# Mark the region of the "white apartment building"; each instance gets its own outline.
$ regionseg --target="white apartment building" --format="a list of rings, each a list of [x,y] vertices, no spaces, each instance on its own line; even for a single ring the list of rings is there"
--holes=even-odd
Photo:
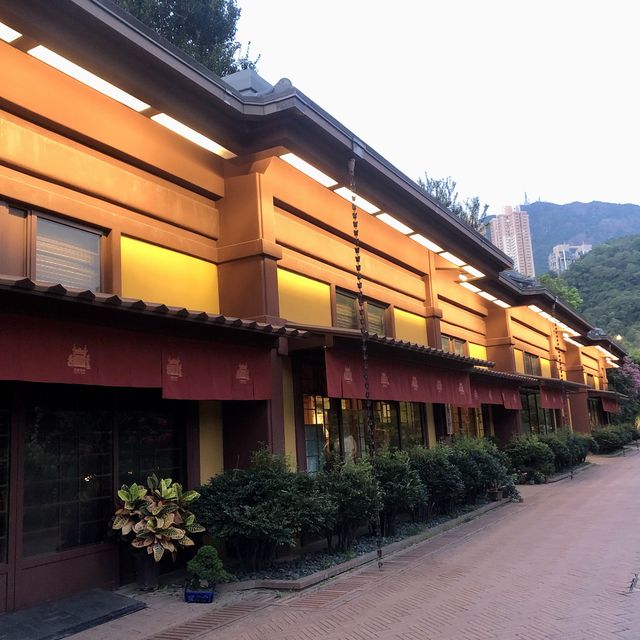
[[[528,213],[519,209],[519,207],[505,207],[504,211],[489,222],[489,229],[491,242],[513,259],[515,269],[523,275],[529,277],[535,277],[535,273]]]

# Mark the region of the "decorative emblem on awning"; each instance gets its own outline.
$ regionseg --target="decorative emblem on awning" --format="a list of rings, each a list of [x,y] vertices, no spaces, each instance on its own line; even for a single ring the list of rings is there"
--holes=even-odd
[[[436,383],[436,389],[438,393],[441,393],[443,390],[443,385],[441,380],[439,378]]]
[[[461,395],[465,395],[466,391],[465,393],[464,385],[460,382],[458,385],[458,393]]]
[[[89,351],[86,345],[83,347],[79,347],[74,344],[67,360],[67,366],[73,369],[73,374],[85,375],[87,371],[91,370],[91,363]]]
[[[418,381],[417,376],[413,375],[411,379],[411,387],[413,391],[417,392],[419,389],[419,385]]]
[[[343,380],[345,383],[350,384],[353,382],[353,376],[351,368],[349,366],[345,366],[343,373]]]
[[[390,384],[387,374],[383,371],[380,376],[380,383],[382,387],[386,389]]]
[[[183,377],[182,364],[181,360],[178,356],[174,357],[169,356],[167,359],[166,369],[166,373],[170,380],[177,381]]]
[[[248,384],[251,380],[249,366],[245,363],[239,363],[236,371],[235,378],[239,383],[244,385]]]

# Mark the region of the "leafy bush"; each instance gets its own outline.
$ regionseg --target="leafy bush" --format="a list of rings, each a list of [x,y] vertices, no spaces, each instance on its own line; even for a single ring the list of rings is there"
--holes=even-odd
[[[324,471],[318,474],[315,479],[320,491],[326,496],[333,509],[327,516],[325,528],[329,549],[333,548],[333,537],[337,535],[337,549],[344,551],[351,547],[358,527],[375,519],[381,507],[381,496],[378,483],[375,477],[370,463],[366,460],[337,462]]]
[[[632,424],[628,423],[620,423],[611,427],[620,433],[622,438],[624,439],[624,443],[628,444],[635,440],[640,439],[640,432]]]
[[[566,442],[571,454],[572,464],[574,466],[585,461],[586,457],[589,452],[597,453],[598,449],[598,446],[595,440],[589,435],[573,432],[566,433]]]
[[[378,453],[375,457],[373,465],[374,473],[380,487],[382,502],[381,517],[382,535],[390,535],[394,533],[398,516],[402,512],[412,511],[420,502],[425,502],[427,498],[425,490],[415,469],[411,466],[408,454],[402,451],[386,451]]]
[[[212,536],[229,542],[241,563],[246,567],[253,570],[267,565],[274,559],[277,546],[292,546],[296,544],[298,535],[304,531],[309,533],[323,531],[333,512],[329,499],[319,489],[313,478],[291,472],[284,458],[262,450],[253,453],[251,467],[247,469],[236,469],[211,478],[208,484],[200,487],[201,497],[196,513]]]
[[[539,441],[547,445],[552,451],[554,455],[554,465],[556,471],[564,470],[569,468],[574,464],[573,460],[572,449],[568,446],[567,438],[557,434],[548,434],[539,437]]]
[[[427,516],[450,513],[456,505],[462,501],[465,495],[465,484],[462,476],[457,466],[449,460],[450,448],[440,444],[431,449],[417,446],[409,452],[412,467],[417,471],[419,477],[427,492]]]
[[[508,460],[495,444],[485,439],[465,438],[456,438],[451,449],[450,459],[457,467],[463,479],[465,486],[466,501],[471,504],[479,497],[484,497],[488,489],[502,488],[512,484]]]
[[[524,476],[527,481],[542,482],[545,476],[551,475],[554,471],[554,454],[548,445],[542,442],[535,436],[516,436],[506,445],[504,451],[510,459],[512,466],[518,475]]]
[[[189,583],[192,588],[206,589],[218,583],[225,582],[231,578],[230,574],[226,571],[216,549],[213,546],[205,545],[200,548],[196,554],[187,564],[187,569],[190,575],[189,579]]]
[[[620,449],[625,443],[629,441],[623,432],[615,428],[609,427],[597,429],[592,432],[592,436],[598,446],[600,453],[609,453]]]

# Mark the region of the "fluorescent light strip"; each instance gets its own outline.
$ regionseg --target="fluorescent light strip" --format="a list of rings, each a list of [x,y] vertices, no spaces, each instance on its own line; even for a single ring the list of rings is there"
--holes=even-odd
[[[460,267],[466,263],[459,258],[447,251],[445,251],[439,254],[443,258],[456,266]]]
[[[387,213],[381,213],[376,217],[389,226],[406,235],[412,234],[414,230],[409,227],[389,214]]]
[[[427,238],[420,234],[417,233],[410,236],[410,238],[435,253],[441,253],[444,249],[438,245]]]
[[[334,186],[338,183],[334,179],[325,174],[298,156],[292,153],[287,153],[280,156],[281,159],[319,183],[323,186],[329,188]]]
[[[474,293],[480,293],[480,288],[468,282],[460,282],[459,284],[466,289]]]
[[[595,348],[608,358],[612,360],[619,360],[619,358],[599,345],[596,345]]]
[[[611,359],[607,358],[606,361],[611,367],[615,368],[619,368],[619,365],[612,361]]]
[[[366,212],[370,214],[374,214],[379,213],[380,209],[360,196],[355,194],[355,202],[356,206],[360,208]],[[352,198],[354,194],[346,187],[342,187],[334,191],[334,192],[350,202],[352,202]]]
[[[568,333],[563,333],[563,337],[565,341],[575,346],[580,347],[586,346],[572,339]]]
[[[160,113],[151,117],[152,120],[184,138],[205,149],[225,159],[229,159],[237,156],[228,150],[209,138],[192,129],[179,121],[164,113]]]
[[[107,96],[127,106],[136,111],[140,112],[148,109],[150,105],[142,101],[65,58],[45,47],[40,44],[28,51],[29,54],[43,62]]]
[[[469,265],[466,265],[461,268],[471,275],[478,278],[481,278],[485,276],[485,274],[474,267]]]
[[[0,39],[8,43],[10,43],[21,37],[22,35],[21,33],[13,29],[4,23],[0,22]]]
[[[497,300],[493,300],[493,303],[497,305],[502,308],[506,309],[512,307],[509,304],[499,299],[495,299]]]
[[[535,305],[529,305],[528,308],[533,311],[537,313],[542,313],[542,309],[541,309]]]
[[[478,291],[478,295],[489,301],[494,302],[497,298],[497,297],[485,291]]]

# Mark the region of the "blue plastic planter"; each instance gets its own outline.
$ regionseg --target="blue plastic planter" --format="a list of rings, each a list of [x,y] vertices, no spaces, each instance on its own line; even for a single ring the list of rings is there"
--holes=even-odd
[[[210,589],[192,589],[187,585],[184,590],[184,600],[188,603],[210,603],[213,601],[215,592],[215,587],[211,587]]]

